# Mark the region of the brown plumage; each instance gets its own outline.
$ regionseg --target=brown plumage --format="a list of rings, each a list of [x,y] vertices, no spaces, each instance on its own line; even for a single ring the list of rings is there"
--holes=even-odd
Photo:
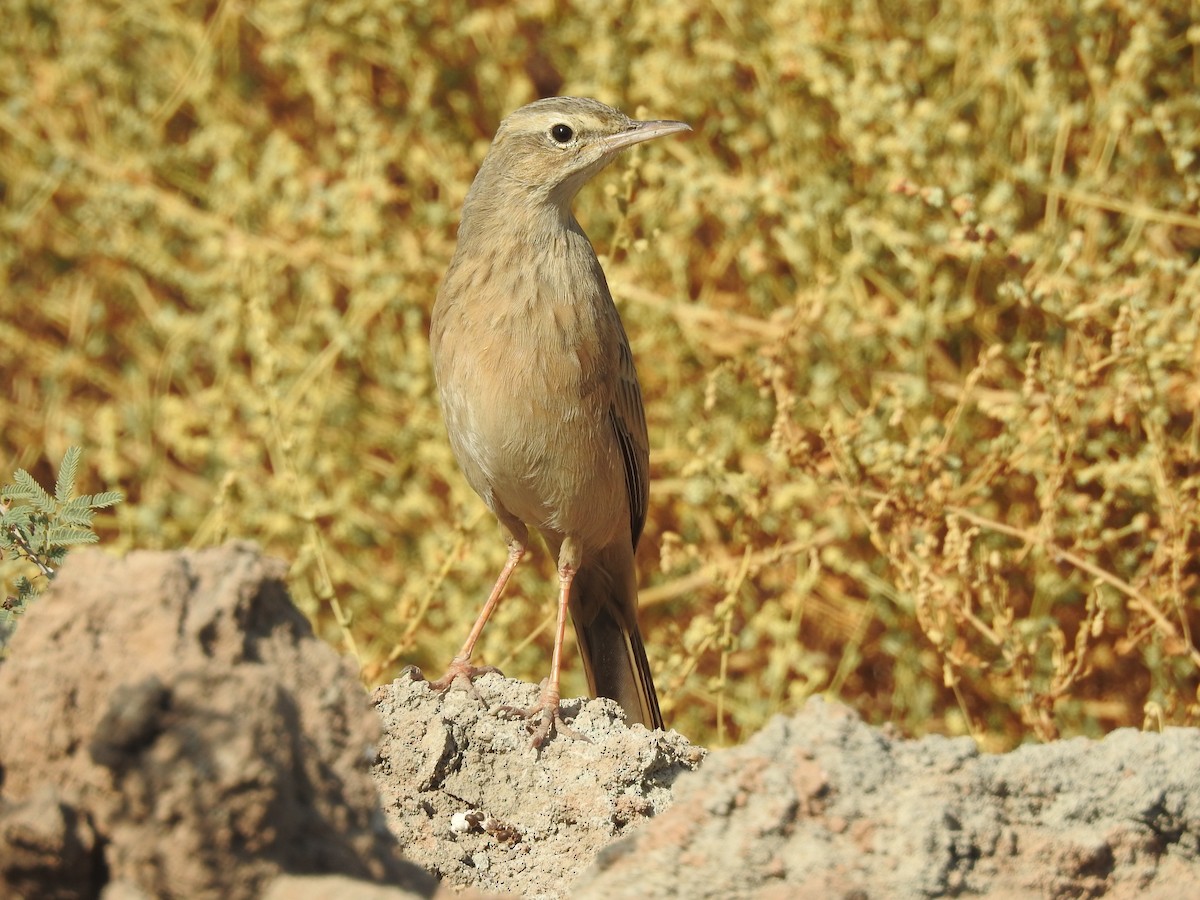
[[[558,725],[561,652],[568,607],[575,627],[591,692],[618,700],[630,721],[662,728],[661,715],[638,625],[634,551],[646,517],[648,493],[648,440],[641,396],[628,341],[593,248],[570,210],[576,192],[626,146],[689,128],[680,121],[637,122],[595,100],[551,97],[522,107],[503,121],[465,201],[456,250],[434,306],[431,334],[434,367],[452,449],[469,483],[496,515],[509,546],[509,557],[475,626],[438,687],[481,671],[469,665],[473,647],[513,570],[526,551],[530,526],[541,533],[559,568],[559,610],[551,673],[530,716],[536,747]]]

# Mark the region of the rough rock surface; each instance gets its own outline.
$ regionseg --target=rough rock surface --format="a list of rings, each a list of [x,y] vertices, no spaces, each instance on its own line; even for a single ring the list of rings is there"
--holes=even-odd
[[[981,756],[970,739],[895,740],[866,725],[845,707],[816,700],[791,719],[777,718],[743,746],[710,754],[699,773],[679,779],[671,809],[639,832],[608,849],[571,894],[577,898],[642,897],[736,898],[829,897],[1053,897],[1172,898],[1196,896],[1200,862],[1200,731],[1174,728],[1160,735],[1121,730],[1100,741],[1077,739],[1021,748],[1007,755]]]
[[[619,706],[611,700],[569,701],[564,705],[573,728],[588,740],[557,736],[536,751],[524,722],[498,714],[497,707],[530,707],[539,688],[489,674],[475,681],[477,696],[460,689],[440,695],[406,675],[374,692],[385,730],[375,774],[388,822],[409,857],[451,884],[538,898],[563,896],[570,884],[613,839],[629,832],[669,806],[675,779],[697,765],[705,753],[675,732],[650,732],[640,725],[626,727]]]
[[[351,667],[316,639],[281,587],[283,567],[238,544],[212,551],[134,554],[119,562],[99,553],[73,553],[50,593],[32,604],[0,669],[0,898],[248,897],[376,900],[434,893],[435,879],[398,856],[400,851],[443,880],[442,891],[500,891],[524,897],[1054,897],[1173,898],[1196,895],[1200,866],[1200,730],[1119,731],[1100,741],[1070,740],[984,757],[968,739],[903,740],[866,725],[844,707],[814,700],[792,718],[778,718],[745,745],[705,755],[680,736],[624,727],[611,701],[568,702],[584,742],[561,737],[535,752],[522,723],[495,714],[495,705],[529,705],[537,689],[491,675],[476,682],[481,698],[458,690],[439,696],[406,676],[376,691],[373,710]]]
[[[213,551],[133,554],[120,561],[98,552],[74,552],[46,595],[36,601],[18,629],[0,673],[0,764],[4,768],[0,804],[0,896],[57,897],[133,896],[258,897],[277,874],[334,873],[433,893],[434,879],[399,858],[398,846],[384,825],[369,770],[380,727],[352,668],[317,638],[282,588],[283,564],[263,559],[253,547],[235,544]]]

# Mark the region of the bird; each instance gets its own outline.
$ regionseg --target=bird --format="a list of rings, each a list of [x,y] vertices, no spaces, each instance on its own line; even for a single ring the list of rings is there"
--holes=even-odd
[[[691,128],[673,120],[638,121],[592,98],[550,97],[524,105],[503,119],[464,201],[455,251],[436,297],[429,328],[432,363],[450,445],[466,480],[496,517],[508,549],[506,561],[463,647],[434,687],[440,690],[493,669],[471,665],[473,649],[513,572],[528,551],[531,529],[540,534],[558,569],[557,617],[550,671],[532,708],[507,711],[526,719],[535,749],[556,733],[582,738],[562,720],[560,676],[568,610],[573,622],[591,695],[615,699],[629,722],[660,730],[664,725],[637,617],[637,588],[634,555],[648,512],[649,445],[642,397],[629,342],[596,252],[571,210],[580,188],[629,146]]]

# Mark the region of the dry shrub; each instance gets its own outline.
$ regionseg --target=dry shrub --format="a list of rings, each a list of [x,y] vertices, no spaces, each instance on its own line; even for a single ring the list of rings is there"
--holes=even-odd
[[[434,400],[426,339],[429,308],[452,249],[457,211],[496,123],[511,108],[542,94],[592,94],[634,113],[690,120],[695,135],[637,150],[581,197],[577,210],[603,256],[639,360],[651,428],[654,486],[641,563],[645,628],[668,719],[701,742],[733,740],[816,692],[838,696],[910,732],[972,733],[988,747],[1129,725],[1198,724],[1200,348],[1199,38],[1186,9],[1151,2],[855,3],[704,4],[268,2],[128,5],[110,0],[14,1],[0,33],[0,259],[5,313],[0,328],[10,402],[0,408],[4,459],[44,477],[69,443],[87,446],[94,490],[119,487],[129,498],[107,522],[110,543],[168,548],[251,536],[292,561],[291,589],[322,632],[358,656],[367,681],[385,680],[405,661],[436,669],[452,655],[505,554],[501,540],[453,465]],[[544,556],[521,573],[480,648],[481,657],[527,679],[545,675],[553,582]]]

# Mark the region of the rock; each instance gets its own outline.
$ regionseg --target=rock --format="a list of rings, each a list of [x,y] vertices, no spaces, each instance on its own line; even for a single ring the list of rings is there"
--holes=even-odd
[[[344,876],[331,875],[323,876],[302,876],[282,875],[270,882],[261,900],[409,900],[420,895],[400,888],[370,883]]]
[[[283,565],[238,544],[200,552],[135,553],[120,561],[95,552],[74,552],[53,587],[25,614],[0,673],[0,897],[137,900],[155,897],[395,898],[433,895],[437,882],[398,851],[444,880],[438,896],[522,896],[531,898],[1035,897],[1172,898],[1195,895],[1200,862],[1200,731],[1182,728],[1024,746],[1007,755],[981,755],[969,738],[902,740],[833,703],[813,701],[791,718],[778,717],[745,745],[707,754],[678,735],[625,726],[612,700],[567,701],[583,741],[561,735],[534,751],[523,722],[499,716],[497,707],[530,705],[538,689],[491,675],[476,681],[477,694],[456,690],[440,695],[407,675],[376,691],[371,705],[351,666],[315,638],[282,587]]]
[[[452,885],[533,897],[563,897],[569,885],[614,838],[626,834],[670,806],[672,787],[679,775],[696,767],[705,753],[677,733],[652,732],[639,725],[627,728],[618,704],[609,700],[565,701],[572,727],[589,740],[557,735],[539,750],[532,749],[526,723],[498,714],[498,706],[527,707],[537,698],[537,687],[487,674],[474,682],[478,695],[454,688],[442,696],[407,675],[376,690],[374,697],[386,731],[374,772],[388,822],[411,858]]]
[[[330,873],[399,885],[429,896],[436,886],[429,876],[400,859],[395,838],[386,830],[369,770],[380,727],[353,670],[313,634],[282,586],[285,565],[264,559],[250,545],[234,544],[219,549],[172,553],[137,552],[120,561],[95,551],[73,552],[50,590],[30,606],[0,671],[0,755],[4,776],[0,824],[0,894],[37,897],[164,896],[251,898],[278,874]]]
[[[868,726],[846,707],[813,699],[796,717],[775,719],[745,745],[711,753],[699,771],[677,780],[672,808],[637,832],[607,849],[570,892],[574,898],[645,897],[733,898],[814,897],[941,897],[982,894],[1000,897],[1180,897],[1194,891],[1200,860],[1200,731],[1174,728],[1158,735],[1121,730],[1100,741],[1080,739],[1023,747],[1007,755],[982,756],[969,738],[900,740]]]

